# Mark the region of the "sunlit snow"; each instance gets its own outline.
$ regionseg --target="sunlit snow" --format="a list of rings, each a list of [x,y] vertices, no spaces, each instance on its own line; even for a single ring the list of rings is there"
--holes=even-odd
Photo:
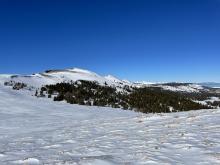
[[[126,111],[118,109],[80,106],[67,104],[64,102],[57,102],[44,98],[37,98],[30,95],[32,94],[24,90],[14,91],[9,87],[0,86],[0,165],[17,164],[66,164],[83,165],[94,164],[98,165],[119,164],[203,164],[220,164],[220,109],[204,110],[166,114],[143,114],[130,111]]]

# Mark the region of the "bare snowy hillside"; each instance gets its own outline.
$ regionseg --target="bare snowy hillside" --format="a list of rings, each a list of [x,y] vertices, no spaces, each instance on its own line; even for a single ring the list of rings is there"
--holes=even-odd
[[[1,84],[0,87],[0,165],[21,164],[65,164],[86,165],[133,164],[220,164],[220,109],[194,111],[165,114],[147,114],[137,113],[130,111],[125,111],[118,109],[82,106],[66,104],[65,102],[54,102],[46,98],[38,98],[30,96],[29,91],[23,90],[16,91]]]
[[[110,75],[105,77],[99,75],[95,73],[90,71],[77,68],[72,68],[74,69],[56,70],[48,70],[42,73],[38,73],[30,75],[0,75],[0,80],[9,81],[11,80],[17,82],[22,82],[35,87],[40,87],[43,85],[54,84],[62,82],[67,82],[80,80],[95,81],[101,84],[107,83],[109,85],[121,86],[122,85],[129,84],[130,86],[129,82],[125,82],[118,79]]]

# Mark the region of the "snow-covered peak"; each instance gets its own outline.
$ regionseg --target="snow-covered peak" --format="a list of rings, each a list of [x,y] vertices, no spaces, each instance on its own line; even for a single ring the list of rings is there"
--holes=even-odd
[[[134,82],[137,84],[148,85],[157,84],[153,82],[142,81],[141,81]]]
[[[46,71],[43,73],[40,74],[45,77],[50,77],[52,79],[56,79],[54,80],[60,82],[73,81],[81,80],[96,81],[102,83],[104,82],[103,78],[99,75],[93,72],[87,70],[76,68],[71,68],[73,69],[57,70],[52,70]]]
[[[121,80],[125,83],[130,84],[132,84],[132,82],[128,80],[125,79]]]
[[[111,81],[114,82],[123,82],[121,80],[111,75],[109,75],[105,76],[106,79]]]
[[[96,76],[98,75],[94,72],[88,70],[77,68],[72,68],[70,69],[65,69],[68,71],[79,73],[85,74],[96,75]]]

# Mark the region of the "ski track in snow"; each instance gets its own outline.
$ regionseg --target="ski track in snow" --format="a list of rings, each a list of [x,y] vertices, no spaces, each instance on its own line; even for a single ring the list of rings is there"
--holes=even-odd
[[[148,164],[220,164],[220,109],[183,112],[168,114],[147,114],[137,113],[130,111],[125,111],[118,109],[80,106],[67,104],[63,102],[57,102],[44,98],[31,97],[27,91],[14,91],[9,88],[0,85],[0,165],[21,164],[62,164],[85,165],[106,165],[117,164],[121,165]]]

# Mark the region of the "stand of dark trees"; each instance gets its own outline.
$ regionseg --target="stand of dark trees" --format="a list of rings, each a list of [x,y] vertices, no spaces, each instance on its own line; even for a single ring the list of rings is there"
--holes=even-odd
[[[156,87],[136,88],[125,86],[122,92],[117,91],[115,87],[111,87],[106,85],[100,85],[95,82],[81,80],[76,82],[66,83],[59,83],[52,85],[47,85],[41,88],[40,92],[37,91],[36,94],[37,95],[47,96],[54,99],[54,101],[65,101],[71,104],[76,104],[94,106],[106,106],[116,108],[130,109],[146,113],[152,113],[169,112],[184,111],[202,109],[210,109],[210,107],[196,103],[191,100],[193,96],[189,96],[179,93],[175,92],[165,91],[160,88]]]

